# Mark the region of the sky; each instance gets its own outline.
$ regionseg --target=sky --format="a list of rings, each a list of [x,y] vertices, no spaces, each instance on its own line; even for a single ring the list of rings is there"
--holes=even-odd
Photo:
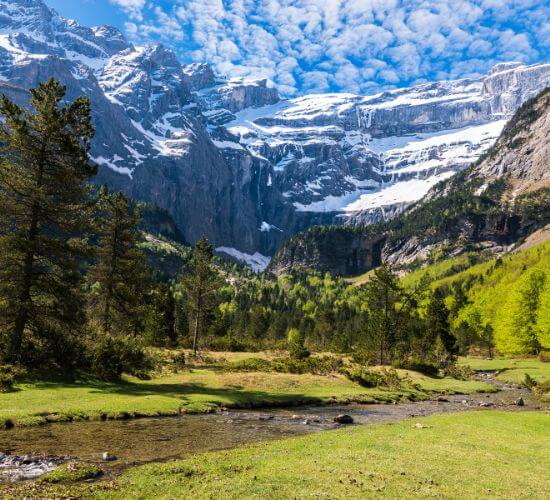
[[[220,73],[232,77],[266,78],[279,88],[280,93],[287,96],[318,92],[347,92],[369,94],[385,89],[447,79],[474,77],[484,74],[499,61],[515,61],[532,63],[550,60],[550,4],[548,0],[154,0],[44,0],[63,16],[75,19],[85,25],[110,24],[118,27],[136,44],[159,42],[174,49],[183,63],[208,62]]]

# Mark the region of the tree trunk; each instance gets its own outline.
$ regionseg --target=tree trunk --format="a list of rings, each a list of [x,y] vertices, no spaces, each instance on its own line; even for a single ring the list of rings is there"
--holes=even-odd
[[[36,250],[36,242],[38,234],[38,227],[39,207],[38,202],[34,200],[31,210],[31,221],[28,236],[29,246],[25,253],[22,281],[21,290],[19,295],[18,308],[16,315],[14,328],[9,344],[8,361],[17,363],[20,359],[24,332],[29,318],[29,314],[32,304],[31,291],[33,280],[34,263]],[[44,159],[41,158],[36,184],[36,188],[42,188],[43,178]],[[45,151],[43,146],[42,151]]]
[[[195,321],[194,331],[193,344],[193,354],[196,355],[197,353],[197,344],[198,336],[199,324],[199,320],[200,312],[197,310]]]

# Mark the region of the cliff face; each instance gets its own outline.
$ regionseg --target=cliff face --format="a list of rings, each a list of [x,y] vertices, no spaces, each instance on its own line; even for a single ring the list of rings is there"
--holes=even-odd
[[[285,243],[272,261],[271,270],[276,273],[287,272],[300,267],[311,268],[343,275],[359,274],[367,271],[382,261],[402,266],[432,258],[438,251],[450,255],[469,249],[481,249],[504,251],[521,238],[550,223],[550,154],[548,144],[550,125],[550,90],[546,89],[523,105],[512,118],[495,144],[482,159],[468,169],[433,188],[424,199],[392,221],[367,227],[344,227],[330,226],[310,229]],[[363,250],[372,259],[354,260],[358,248]],[[348,262],[358,263],[350,266]]]
[[[70,100],[83,94],[91,98],[96,133],[91,158],[101,167],[96,181],[167,210],[174,219],[185,240],[192,243],[205,234],[222,252],[245,261],[257,253],[265,263],[285,239],[315,224],[365,224],[391,219],[426,194],[432,186],[468,166],[491,146],[518,105],[550,83],[550,63],[528,66],[516,63],[496,66],[486,78],[434,83],[367,96],[348,94],[310,95],[285,101],[265,80],[247,80],[218,77],[207,64],[181,65],[174,53],[161,46],[135,47],[115,28],[104,26],[88,28],[60,17],[40,0],[0,0],[0,91],[21,103],[28,101],[25,90],[53,76],[66,84]]]

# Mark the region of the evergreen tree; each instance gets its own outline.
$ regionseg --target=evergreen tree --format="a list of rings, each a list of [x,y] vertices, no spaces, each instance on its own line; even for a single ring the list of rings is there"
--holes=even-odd
[[[375,354],[375,358],[379,364],[385,364],[392,361],[392,350],[397,340],[398,331],[397,305],[400,299],[402,291],[398,283],[398,279],[389,266],[383,265],[374,271],[373,275],[366,286],[366,298],[369,312],[367,325],[368,329],[367,335],[368,349]]]
[[[159,282],[155,285],[150,292],[147,298],[147,309],[145,315],[145,336],[149,344],[159,346],[176,345],[177,341],[176,318],[176,305],[173,291],[168,283]]]
[[[96,171],[88,162],[88,152],[94,132],[91,121],[89,101],[82,96],[71,103],[62,103],[66,90],[59,82],[52,79],[30,91],[30,110],[23,109],[3,95],[0,104],[0,313],[1,357],[10,362],[33,362],[32,359],[23,360],[24,345],[33,346],[44,355],[49,348],[60,364],[67,364],[73,359],[69,350],[83,322],[83,308],[80,265],[87,249],[82,237],[86,229],[88,188],[86,182]]]
[[[449,355],[453,355],[457,353],[457,344],[456,339],[451,332],[449,321],[449,317],[450,313],[445,304],[445,297],[441,289],[437,288],[433,293],[428,304],[426,314],[426,341],[433,346],[435,343],[443,348],[442,356]],[[440,361],[444,361],[442,358]]]
[[[183,276],[182,283],[185,293],[191,334],[193,339],[193,352],[196,354],[198,346],[199,337],[202,337],[208,328],[210,314],[219,301],[219,292],[224,282],[213,262],[213,248],[205,238],[201,238],[194,248],[193,255],[190,264],[190,273]]]
[[[145,296],[148,286],[148,274],[144,254],[137,246],[140,234],[138,228],[140,217],[139,210],[121,193],[112,194],[102,187],[98,204],[99,213],[96,223],[96,230],[99,239],[96,254],[96,262],[91,266],[88,279],[92,286],[92,292],[90,296],[90,309],[97,326],[106,334],[137,334],[143,327],[145,308]]]

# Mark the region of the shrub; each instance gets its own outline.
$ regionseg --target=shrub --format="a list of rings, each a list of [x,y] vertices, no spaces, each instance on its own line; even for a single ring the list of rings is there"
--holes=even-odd
[[[237,352],[244,352],[255,351],[254,346],[247,343],[234,338],[234,336],[230,335],[226,335],[222,337],[215,337],[211,339],[208,343],[209,348],[213,351],[224,352],[222,351]]]
[[[15,390],[14,386],[17,374],[17,370],[14,366],[10,365],[0,365],[0,393],[5,393],[12,392]]]
[[[362,386],[367,388],[371,388],[381,386],[383,382],[382,378],[380,374],[374,371],[370,371],[359,368],[357,368],[350,370],[346,370],[344,373],[348,379]]]
[[[288,331],[287,335],[287,339],[288,347],[291,358],[300,359],[304,359],[310,356],[310,352],[305,348],[304,341],[305,340],[303,334],[297,329],[293,328]]]
[[[418,372],[430,376],[437,376],[439,372],[439,368],[433,363],[428,362],[418,358],[411,358],[399,361],[393,364],[394,367]]]
[[[536,380],[531,377],[528,373],[524,373],[524,379],[522,383],[522,385],[526,388],[530,390],[532,390],[536,388],[538,384]]]
[[[331,373],[336,373],[341,371],[343,364],[341,358],[333,356],[323,356],[321,357],[309,357],[302,359],[292,358],[277,358],[271,362],[273,372],[301,374],[307,373],[319,375],[327,375]]]
[[[152,367],[152,361],[144,350],[140,342],[133,339],[122,337],[114,337],[110,335],[103,335],[90,346],[88,352],[89,363],[92,374],[102,380],[114,382],[119,381],[123,373],[131,374],[143,379],[148,377],[147,373]]]
[[[70,463],[62,465],[56,469],[42,476],[38,481],[44,483],[56,483],[82,481],[92,479],[93,479],[101,475],[103,471],[98,466],[79,463]]]
[[[340,372],[343,366],[343,362],[341,358],[334,356],[323,356],[321,357],[309,357],[304,359],[290,358],[276,358],[271,361],[259,358],[250,358],[238,361],[226,363],[223,368],[229,371],[237,371],[250,372],[254,371],[263,372],[275,372],[282,373],[303,374],[308,373],[318,375],[326,375]]]
[[[459,380],[469,380],[473,375],[472,369],[468,366],[460,366],[455,363],[446,366],[443,371],[444,375]]]
[[[344,374],[351,380],[364,387],[372,388],[373,387],[384,387],[393,390],[399,389],[406,385],[412,385],[410,380],[405,378],[400,378],[396,370],[394,369],[384,369],[379,371],[367,370],[360,368],[356,368],[354,369],[345,371]]]
[[[539,354],[539,360],[542,362],[550,362],[550,351],[541,351]]]
[[[272,371],[272,366],[270,361],[264,359],[258,358],[249,358],[241,360],[232,362],[227,362],[222,367],[228,371],[243,372],[267,372]]]

